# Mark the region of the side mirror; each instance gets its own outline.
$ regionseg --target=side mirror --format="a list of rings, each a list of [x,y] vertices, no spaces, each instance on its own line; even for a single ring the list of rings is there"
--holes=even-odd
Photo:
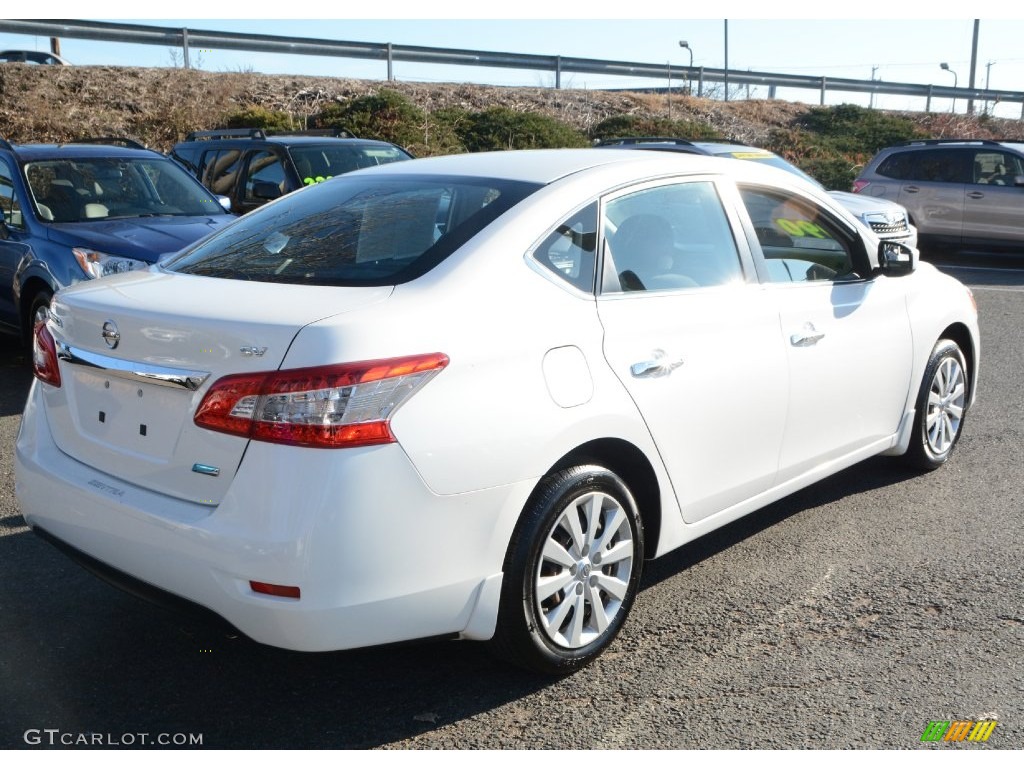
[[[266,200],[272,200],[281,197],[281,191],[277,184],[270,182],[256,182],[253,186],[252,196],[256,198]]]
[[[1024,175],[1019,175],[1014,177],[1013,185],[1017,187],[1021,187],[1024,186]]]
[[[216,199],[219,204],[227,211],[230,212],[232,207],[230,197],[224,196],[218,196]]]
[[[913,272],[916,267],[917,255],[913,249],[903,243],[884,241],[878,247],[878,271],[882,274],[892,277],[904,276]]]

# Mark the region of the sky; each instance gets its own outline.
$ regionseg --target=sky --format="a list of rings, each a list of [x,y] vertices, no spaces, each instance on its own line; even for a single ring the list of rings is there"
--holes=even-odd
[[[308,0],[297,7],[307,19],[263,18],[252,2],[174,2],[180,16],[139,18],[140,3],[103,0],[89,6],[90,19],[210,30],[325,38],[337,40],[569,56],[665,65],[665,81],[567,73],[562,74],[562,87],[593,89],[666,86],[670,71],[687,67],[692,50],[694,67],[722,68],[725,63],[725,22],[717,18],[679,18],[683,3],[650,0],[642,4],[647,18],[600,18],[597,1],[564,0],[556,4],[525,0],[501,9],[503,18],[485,18],[471,3],[430,3],[431,18],[422,18],[425,3],[391,2],[360,11],[354,4]],[[845,18],[820,16],[822,3],[800,2],[773,4],[771,18],[750,17],[750,4],[726,0],[713,6],[716,12],[728,15],[729,69],[913,83],[965,86],[969,85],[973,19],[963,17],[964,3],[910,1],[896,6],[860,2]],[[192,64],[209,71],[248,71],[374,79],[386,79],[386,64],[381,61],[191,49]],[[976,88],[1024,91],[1024,13],[1017,19],[1000,10],[1000,18],[980,19]],[[393,70],[396,80],[424,82],[469,82],[536,87],[553,87],[555,73],[395,62]],[[75,65],[180,66],[181,51],[159,46],[119,44],[63,38],[61,54]],[[0,33],[0,48],[48,49],[49,38]],[[874,105],[891,109],[924,110],[924,99],[899,96],[876,96]],[[82,19],[82,6],[59,0],[46,6],[58,18]],[[779,98],[818,104],[818,91],[788,89],[777,92]],[[831,92],[825,102],[868,105],[868,95]],[[932,111],[966,111],[966,100],[932,99]],[[998,104],[990,106],[993,115],[1020,119],[1021,104]],[[750,98],[767,98],[767,88],[751,88]],[[369,18],[382,8],[393,14],[393,19]],[[622,3],[602,4],[622,13]],[[690,50],[679,47],[679,40],[687,40]],[[685,85],[677,76],[672,87]]]

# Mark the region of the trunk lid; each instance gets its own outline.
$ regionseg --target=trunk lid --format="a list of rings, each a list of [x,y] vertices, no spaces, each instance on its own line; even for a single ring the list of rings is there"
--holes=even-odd
[[[192,422],[195,411],[209,387],[223,375],[277,370],[298,330],[310,323],[385,300],[392,292],[392,287],[352,288],[284,285],[181,275],[153,269],[80,284],[60,292],[54,301],[50,329],[58,346],[62,387],[43,387],[51,431],[58,447],[73,458],[120,480],[174,497],[210,505],[219,503],[231,482],[249,441],[198,427]]]

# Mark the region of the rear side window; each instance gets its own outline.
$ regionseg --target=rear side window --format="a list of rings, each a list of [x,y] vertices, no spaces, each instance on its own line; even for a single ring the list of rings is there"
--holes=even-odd
[[[593,203],[570,217],[556,228],[538,247],[532,255],[535,260],[560,278],[582,291],[590,293],[594,291],[594,280],[597,246],[597,204]]]
[[[224,278],[307,285],[371,286],[399,284],[423,275],[499,216],[539,187],[533,184],[473,178],[389,176],[385,178],[370,176],[338,178],[262,207],[166,265],[170,271]]]
[[[939,148],[894,153],[880,164],[877,173],[882,176],[898,180],[949,183],[967,183],[973,180],[973,174],[969,172],[969,162],[973,153],[969,150],[957,148]]]

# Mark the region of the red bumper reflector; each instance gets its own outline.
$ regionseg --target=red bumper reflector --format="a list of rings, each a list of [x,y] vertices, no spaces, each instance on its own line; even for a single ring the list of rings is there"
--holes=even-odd
[[[254,581],[250,581],[250,587],[254,592],[264,594],[280,597],[300,599],[300,588],[296,586],[289,586],[277,585]]]

